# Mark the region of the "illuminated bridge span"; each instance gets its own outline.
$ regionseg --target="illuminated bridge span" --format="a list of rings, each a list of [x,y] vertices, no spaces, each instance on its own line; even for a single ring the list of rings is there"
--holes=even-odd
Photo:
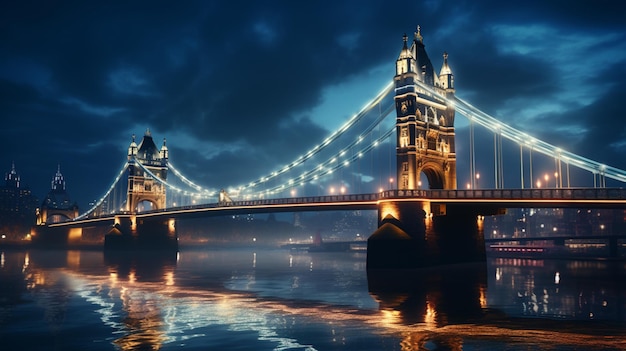
[[[419,26],[412,41],[405,34],[403,45],[397,60],[394,80],[342,126],[307,152],[267,174],[242,185],[203,186],[193,181],[171,163],[165,140],[158,149],[149,130],[138,145],[133,135],[126,159],[117,176],[105,193],[90,209],[68,222],[50,223],[40,218],[41,227],[56,233],[47,235],[81,239],[80,228],[100,223],[115,224],[108,236],[122,246],[127,242],[144,241],[176,242],[175,220],[192,217],[273,212],[367,209],[378,209],[379,229],[370,238],[371,245],[368,249],[368,265],[405,267],[424,264],[424,260],[441,261],[443,257],[459,257],[463,260],[484,256],[480,224],[475,221],[483,215],[499,214],[506,207],[534,207],[626,208],[626,195],[621,188],[607,188],[607,180],[619,186],[626,182],[626,171],[572,153],[535,138],[504,123],[456,96],[453,74],[445,53],[441,70],[437,74],[426,52]],[[484,127],[480,132],[493,136],[492,170],[479,172],[476,161],[475,124]],[[455,118],[457,111],[469,119],[469,153],[462,155],[456,153]],[[503,159],[520,161],[513,172],[509,170],[506,183]],[[514,155],[503,155],[505,140],[520,148]],[[456,165],[459,155],[468,160],[469,169],[459,172]],[[425,233],[435,228],[435,241]],[[401,257],[389,264],[384,263],[390,256]],[[413,256],[423,257],[417,263]],[[593,177],[593,187],[587,185]],[[426,223],[432,217],[435,224]]]
[[[500,208],[611,208],[625,208],[626,189],[618,188],[573,188],[571,189],[491,189],[469,190],[386,190],[380,193],[297,197],[237,201],[183,206],[146,211],[134,214],[126,212],[51,224],[50,227],[79,227],[89,223],[112,222],[117,217],[154,218],[168,218],[173,216],[179,219],[198,217],[238,215],[260,213],[354,210],[377,210],[381,202],[426,201],[431,205],[452,204],[490,206]],[[431,210],[425,213],[429,216],[435,212]]]

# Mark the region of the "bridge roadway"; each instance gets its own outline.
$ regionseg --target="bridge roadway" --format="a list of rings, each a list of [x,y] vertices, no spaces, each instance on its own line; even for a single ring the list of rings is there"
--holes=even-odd
[[[239,201],[193,205],[141,212],[136,214],[120,213],[52,224],[48,227],[77,227],[113,223],[115,217],[156,218],[162,217],[179,219],[205,217],[265,213],[321,211],[348,210],[376,210],[381,202],[415,202],[422,201],[437,204],[471,206],[486,206],[504,208],[587,208],[626,209],[626,189],[620,188],[544,188],[542,189],[485,189],[463,190],[386,190],[379,193],[296,197]]]

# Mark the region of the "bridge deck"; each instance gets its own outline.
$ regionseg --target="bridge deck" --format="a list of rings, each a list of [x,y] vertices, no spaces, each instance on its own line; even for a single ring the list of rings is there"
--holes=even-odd
[[[117,216],[125,217],[133,215],[138,218],[165,217],[185,218],[209,216],[220,216],[241,214],[281,212],[329,211],[338,210],[377,210],[379,202],[390,201],[423,201],[451,205],[488,205],[509,208],[605,208],[626,209],[626,189],[620,188],[549,188],[545,189],[485,189],[463,190],[386,190],[380,193],[318,196],[235,201],[231,202],[203,204],[170,208],[143,212],[135,214],[127,213],[120,213],[74,221],[58,223],[49,226],[73,226],[112,220]]]

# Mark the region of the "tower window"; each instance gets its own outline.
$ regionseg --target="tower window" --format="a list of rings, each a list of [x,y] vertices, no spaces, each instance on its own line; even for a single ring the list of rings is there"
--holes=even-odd
[[[407,127],[403,127],[401,128],[400,139],[400,147],[407,147],[409,143],[408,131]]]

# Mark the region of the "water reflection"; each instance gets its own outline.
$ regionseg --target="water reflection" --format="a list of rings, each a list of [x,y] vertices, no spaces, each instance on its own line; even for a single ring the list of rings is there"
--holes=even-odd
[[[621,349],[623,341],[626,304],[625,266],[623,262],[522,260],[518,259],[497,259],[485,265],[470,265],[399,272],[368,272],[368,287],[371,294],[380,304],[381,315],[380,326],[402,331],[403,338],[400,344],[402,350],[461,350],[477,343],[492,343],[497,350],[510,343],[528,345],[533,349],[559,349],[565,345],[595,349]]]
[[[13,252],[2,255],[0,302],[0,340],[11,331],[8,317],[2,318],[2,311],[12,311],[31,301],[45,311],[45,329],[38,324],[15,327],[35,332],[73,330],[77,325],[68,325],[69,315],[77,310],[106,328],[101,334],[86,335],[90,342],[112,343],[121,350],[154,350],[167,347],[181,347],[201,349],[279,349],[302,350],[326,349],[417,350],[459,350],[476,348],[505,349],[566,349],[574,346],[586,349],[620,349],[625,336],[626,306],[625,263],[578,261],[544,261],[501,259],[482,264],[452,266],[401,273],[366,273],[364,256],[345,254],[293,254],[283,251],[220,251],[216,250],[161,256],[104,255],[100,252]]]
[[[484,297],[487,286],[487,268],[485,264],[468,265],[407,271],[367,271],[368,287],[370,294],[379,302],[381,311],[399,311],[400,320],[406,324],[424,323],[428,326],[441,326],[470,320],[482,315],[485,301]]]
[[[489,283],[490,290],[494,291],[489,305],[497,306],[513,316],[535,317],[574,320],[589,320],[626,321],[626,299],[626,268],[623,262],[595,261],[575,261],[515,259],[498,258],[492,261]]]
[[[126,315],[122,320],[125,335],[113,341],[122,350],[158,350],[167,339],[167,324],[164,320],[162,306],[157,296],[132,287],[140,283],[159,283],[168,286],[174,285],[174,275],[178,254],[170,252],[152,252],[148,253],[126,252],[104,252],[104,263],[108,268],[111,287],[120,286],[119,298],[122,302],[122,309]]]

